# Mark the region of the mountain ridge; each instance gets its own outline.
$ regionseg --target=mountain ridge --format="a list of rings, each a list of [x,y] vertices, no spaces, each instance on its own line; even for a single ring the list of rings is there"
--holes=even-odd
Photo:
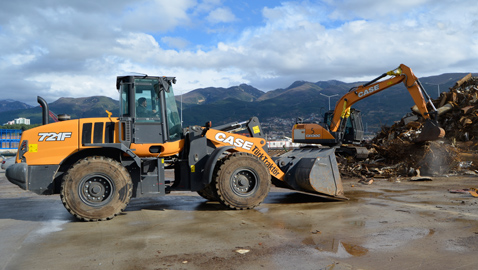
[[[185,94],[175,96],[178,104],[182,101],[184,125],[201,125],[210,120],[216,125],[234,121],[243,121],[257,115],[262,122],[272,122],[276,119],[286,119],[288,123],[298,117],[319,122],[321,114],[328,110],[329,99],[332,108],[338,99],[353,87],[363,84],[363,82],[348,83],[335,80],[314,82],[295,81],[286,88],[281,88],[265,92],[246,84],[224,88],[209,87],[196,89]],[[389,125],[398,120],[409,111],[414,102],[403,85],[396,85],[384,91],[369,97],[355,104],[354,107],[362,111],[365,125],[372,127],[376,132],[384,124]],[[75,98],[63,97],[49,104],[49,109],[57,114],[70,114],[72,118],[97,117],[107,116],[105,110],[113,112],[113,116],[118,115],[119,104],[117,100],[103,96],[91,96],[89,97]],[[437,97],[437,84],[444,82],[440,87],[441,92],[447,91],[458,80],[468,73],[448,73],[440,75],[426,77],[419,79],[432,97]],[[41,110],[39,106],[33,107],[24,103],[25,108],[12,107],[8,110],[0,111],[0,122],[4,123],[19,117],[29,118],[32,124],[41,123]],[[12,104],[13,100],[0,100],[0,104]],[[329,98],[325,96],[334,96]]]

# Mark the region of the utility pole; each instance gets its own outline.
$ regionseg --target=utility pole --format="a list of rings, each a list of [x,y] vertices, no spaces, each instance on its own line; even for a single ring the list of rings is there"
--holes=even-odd
[[[338,94],[333,95],[329,96],[328,96],[324,94],[321,93],[319,94],[328,98],[329,110],[330,112],[331,108],[331,104],[330,101],[331,97],[338,96]]]
[[[437,87],[437,98],[440,97],[440,85],[443,84],[444,84],[449,81],[453,79],[451,78],[450,78],[446,81],[438,84],[428,83],[424,83],[427,84],[432,85],[436,85]]]
[[[181,90],[181,97],[180,101],[181,99],[180,106],[180,114],[181,128],[183,127],[183,115],[182,112],[183,114],[182,102],[183,104],[182,100],[183,96],[183,92]]]

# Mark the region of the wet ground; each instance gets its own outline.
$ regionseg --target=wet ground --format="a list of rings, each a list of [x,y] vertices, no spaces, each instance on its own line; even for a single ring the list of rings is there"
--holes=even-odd
[[[478,246],[478,199],[469,194],[451,193],[447,190],[478,187],[478,176],[459,176],[435,178],[431,181],[415,182],[402,180],[377,179],[370,185],[359,184],[356,179],[343,180],[348,201],[334,202],[307,195],[274,188],[263,204],[253,210],[243,211],[225,210],[217,204],[208,202],[192,192],[175,193],[162,197],[147,199],[133,199],[124,214],[105,222],[77,222],[64,208],[58,195],[40,196],[22,190],[8,182],[0,171],[0,269],[230,269],[476,269]]]

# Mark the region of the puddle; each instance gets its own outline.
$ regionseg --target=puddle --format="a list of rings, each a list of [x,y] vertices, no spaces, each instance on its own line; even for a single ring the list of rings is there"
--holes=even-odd
[[[341,258],[360,257],[374,251],[382,251],[386,249],[393,249],[406,244],[411,241],[425,237],[434,235],[435,230],[422,228],[405,228],[401,229],[388,230],[369,235],[364,242],[359,244],[355,241],[345,241],[334,239],[321,239],[313,236],[305,238],[301,243],[308,246],[314,246],[321,254],[332,257]],[[451,241],[448,246],[449,249],[459,249],[461,246]]]
[[[368,249],[362,246],[354,244],[344,242],[333,239],[330,246],[324,246],[318,245],[315,249],[319,250],[322,255],[338,258],[343,258],[358,257],[366,255],[369,251]]]
[[[340,242],[347,253],[355,257],[357,257],[362,256],[367,254],[369,250],[367,248],[357,245]]]
[[[333,239],[321,239],[316,242],[313,237],[306,237],[301,243],[308,246],[314,246],[321,254],[332,257],[341,258],[358,257],[366,255],[369,251],[369,249],[360,245],[339,240]]]

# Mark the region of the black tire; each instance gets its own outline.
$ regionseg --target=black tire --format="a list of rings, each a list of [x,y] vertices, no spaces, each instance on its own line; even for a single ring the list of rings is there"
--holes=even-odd
[[[225,157],[223,161],[218,166],[213,181],[217,198],[221,203],[229,208],[239,210],[254,208],[262,202],[268,194],[271,186],[271,178],[269,172],[264,163],[255,156],[246,153],[238,152]]]
[[[132,182],[131,177],[127,170],[118,162],[109,158],[99,156],[95,157],[88,157],[79,161],[69,169],[63,179],[60,193],[62,202],[67,210],[78,219],[86,221],[92,221],[109,220],[124,210],[129,202],[132,195]]]
[[[211,185],[212,184],[209,184],[203,189],[199,191],[197,191],[198,194],[205,199],[211,201],[218,201],[216,194],[215,194]]]

